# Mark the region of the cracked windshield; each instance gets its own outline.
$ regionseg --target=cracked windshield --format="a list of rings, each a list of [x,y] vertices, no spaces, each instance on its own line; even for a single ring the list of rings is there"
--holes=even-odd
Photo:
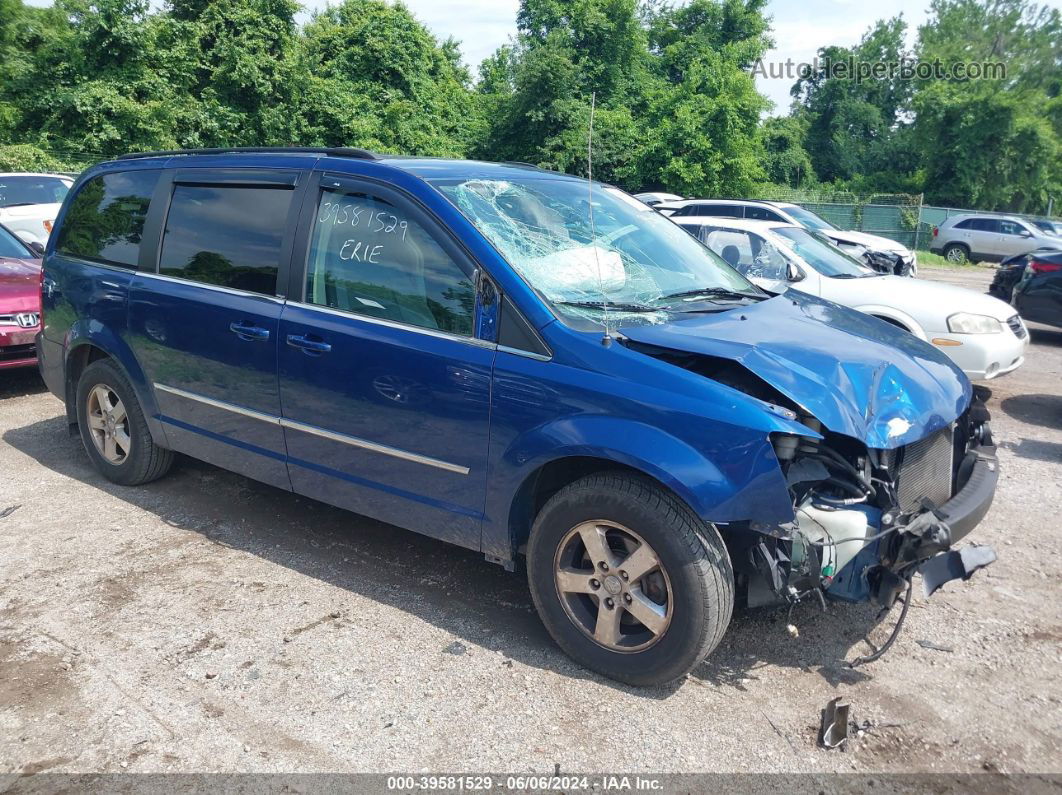
[[[540,293],[569,325],[599,327],[607,310],[610,325],[661,323],[675,313],[723,311],[765,297],[761,291],[679,227],[618,189],[594,184],[592,219],[589,186],[583,181],[527,179],[523,181],[478,179],[434,183],[486,236],[528,282]]]

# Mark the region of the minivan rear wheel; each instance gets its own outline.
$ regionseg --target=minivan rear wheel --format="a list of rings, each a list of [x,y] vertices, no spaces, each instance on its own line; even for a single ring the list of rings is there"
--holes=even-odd
[[[102,359],[87,366],[79,379],[76,396],[78,425],[83,444],[96,469],[111,481],[123,485],[138,485],[158,479],[172,467],[173,453],[155,444],[152,438],[134,390],[122,370],[110,360]]]
[[[960,243],[951,243],[946,246],[944,250],[944,255],[945,259],[952,263],[962,265],[970,261],[970,251],[968,247]]]
[[[544,625],[561,648],[580,664],[611,678],[638,686],[666,684],[687,674],[718,645],[730,621],[734,600],[734,581],[730,558],[716,529],[696,516],[681,500],[645,477],[624,473],[602,473],[585,477],[561,490],[548,501],[535,519],[528,545],[528,575],[532,597]]]

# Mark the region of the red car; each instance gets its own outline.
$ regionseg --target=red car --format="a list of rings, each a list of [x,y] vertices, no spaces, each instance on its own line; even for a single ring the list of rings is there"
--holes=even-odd
[[[0,369],[37,365],[35,336],[40,329],[40,295],[41,261],[38,254],[5,227],[0,224]]]

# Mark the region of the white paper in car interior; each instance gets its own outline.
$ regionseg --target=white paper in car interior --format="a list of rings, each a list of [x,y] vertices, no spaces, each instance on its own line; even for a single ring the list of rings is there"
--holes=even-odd
[[[524,259],[523,268],[544,293],[557,300],[570,300],[574,297],[582,297],[588,293],[597,297],[602,292],[617,291],[623,288],[626,282],[626,274],[620,254],[595,245],[567,249],[536,257]]]

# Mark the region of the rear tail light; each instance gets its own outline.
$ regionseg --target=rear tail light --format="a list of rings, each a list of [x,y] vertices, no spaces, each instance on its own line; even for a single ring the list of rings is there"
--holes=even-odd
[[[43,225],[49,235],[51,234],[53,226],[53,220],[44,220]]]
[[[38,305],[38,311],[40,315],[40,324],[43,329],[44,292],[44,287],[45,275],[43,266],[42,264],[39,282],[39,291],[38,296],[39,300]]]
[[[939,227],[935,226],[934,226],[932,230],[932,235],[934,238],[938,236],[939,232]]]
[[[1062,264],[1058,263],[1052,263],[1040,261],[1031,261],[1028,266],[1034,273],[1046,273],[1062,271]]]

